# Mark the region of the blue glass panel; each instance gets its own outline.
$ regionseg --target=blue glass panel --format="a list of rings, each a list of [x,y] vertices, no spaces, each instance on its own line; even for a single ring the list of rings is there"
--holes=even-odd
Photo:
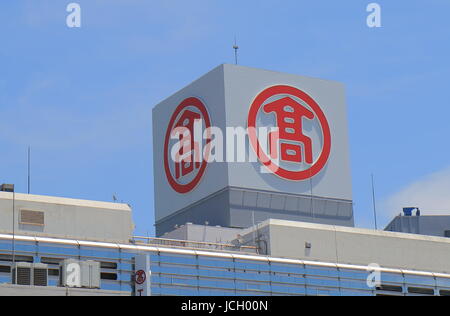
[[[197,275],[197,270],[192,268],[186,268],[182,266],[177,267],[169,266],[161,266],[160,265],[158,273],[170,274],[189,275]]]
[[[198,285],[198,280],[195,278],[191,279],[176,277],[172,277],[170,278],[165,278],[168,279],[170,281],[169,284],[178,285],[187,285],[197,287]]]
[[[343,269],[339,269],[339,274],[341,278],[349,279],[362,280],[367,280],[369,273],[366,271],[357,270]]]
[[[235,263],[230,259],[222,258],[204,257],[200,256],[198,259],[198,264],[199,266],[208,267],[214,267],[227,268],[234,269],[235,265]]]
[[[235,289],[236,287],[235,282],[233,281],[218,280],[210,279],[201,279],[198,281],[198,285],[201,287],[217,288],[224,289]]]
[[[432,286],[432,287],[436,286],[436,282],[434,278],[433,277],[417,276],[409,275],[405,275],[405,277],[404,279],[407,284],[412,285],[425,285]]]
[[[306,293],[306,295],[311,296],[340,296],[340,294],[339,290],[335,289],[326,289],[320,288],[308,287]]]
[[[382,272],[381,275],[382,284],[383,283],[396,283],[400,284],[404,283],[404,279],[402,274],[399,274]]]
[[[270,296],[271,294],[271,292],[265,292],[247,291],[236,291],[236,295],[239,296]]]
[[[343,288],[352,289],[371,290],[368,286],[366,281],[354,281],[342,279],[341,281],[340,279],[340,287]]]
[[[223,278],[232,279],[236,278],[235,272],[231,271],[210,270],[209,269],[207,270],[203,268],[199,269],[201,270],[198,270],[198,275],[202,277],[212,277]]]
[[[437,286],[446,288],[450,288],[450,279],[444,278],[436,278],[436,280]]]
[[[305,278],[283,276],[279,275],[272,275],[271,277],[271,281],[274,282],[282,283],[295,284],[305,284]]]
[[[171,263],[181,264],[188,265],[197,265],[197,259],[195,256],[175,255],[161,255],[159,259],[160,259],[160,262]]]
[[[341,296],[350,296],[354,297],[361,296],[374,296],[374,293],[369,291],[357,291],[341,290]]]
[[[81,257],[92,258],[111,258],[118,259],[120,258],[120,254],[119,249],[107,248],[93,247],[89,247],[83,246],[81,247],[80,248],[80,255]]]
[[[165,287],[161,287],[160,292],[161,295],[184,296],[198,296],[198,291],[195,289],[191,289],[179,287],[171,287],[163,286]]]
[[[336,279],[339,275],[339,273],[337,269],[335,268],[321,267],[313,266],[305,266],[305,273],[306,275],[323,276],[336,277]]]
[[[235,267],[236,269],[247,270],[266,271],[270,271],[270,266],[268,263],[264,262],[253,261],[241,260],[236,260],[235,263]]]
[[[8,251],[8,252],[12,250],[12,242],[7,242],[4,241],[0,242],[0,251]]]
[[[235,291],[227,290],[223,290],[205,289],[200,289],[198,293],[199,293],[200,296],[235,296],[236,294],[236,292]]]
[[[271,292],[271,287],[269,284],[265,283],[256,283],[244,282],[236,281],[236,289],[239,290],[261,291],[264,291]]]
[[[297,295],[303,295],[306,293],[306,289],[304,286],[300,287],[299,286],[295,286],[289,285],[291,286],[286,285],[272,284],[272,291],[275,292],[284,294]]]
[[[288,264],[272,263],[271,266],[271,271],[274,272],[279,272],[289,274],[296,274],[301,275],[305,274],[305,270],[303,265],[292,264]]]
[[[121,291],[120,282],[114,281],[108,281],[102,280],[101,283],[101,288],[105,290],[117,291]]]
[[[63,245],[54,244],[46,243],[39,243],[37,247],[37,250],[40,256],[48,256],[48,254],[53,255],[55,254],[72,256],[77,257],[79,254],[79,250],[77,246]]]
[[[17,242],[15,242],[15,251],[20,252],[28,253],[32,253],[33,254],[37,252],[37,248],[35,243]]]
[[[338,279],[324,278],[317,278],[307,277],[306,280],[307,285],[309,286],[313,285],[314,286],[321,286],[326,287],[324,286],[335,287],[339,287],[339,283]]]
[[[235,276],[236,274],[236,279],[247,280],[267,281],[270,281],[271,277],[271,275],[267,273],[255,273],[251,271],[236,271]]]

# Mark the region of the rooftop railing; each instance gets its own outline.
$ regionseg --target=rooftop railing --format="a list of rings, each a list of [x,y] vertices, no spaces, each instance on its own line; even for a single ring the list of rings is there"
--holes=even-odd
[[[235,251],[256,254],[257,254],[257,247],[251,246],[238,245],[223,243],[193,241],[180,240],[149,237],[135,236],[132,240],[133,243],[139,245],[146,245],[163,246],[181,248],[185,248],[203,250],[213,250],[220,251],[237,252]]]

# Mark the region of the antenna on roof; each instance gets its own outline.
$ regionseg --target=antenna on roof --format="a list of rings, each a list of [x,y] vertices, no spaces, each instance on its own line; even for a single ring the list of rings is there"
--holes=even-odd
[[[372,193],[373,205],[374,217],[375,225],[375,229],[378,230],[377,219],[376,203],[375,194],[374,177],[373,173],[371,176],[372,184]]]
[[[28,182],[27,190],[28,194],[30,194],[31,190],[31,148],[32,147],[28,146],[28,179],[27,184]]]
[[[237,40],[235,35],[235,39],[233,48],[235,52],[235,64],[238,65],[238,54],[239,46],[237,44]]]

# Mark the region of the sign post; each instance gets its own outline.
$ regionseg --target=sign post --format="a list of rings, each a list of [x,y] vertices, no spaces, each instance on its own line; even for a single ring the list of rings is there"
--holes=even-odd
[[[151,276],[150,263],[150,259],[149,255],[140,255],[135,258],[135,273],[134,277],[135,287],[135,296],[151,296]]]

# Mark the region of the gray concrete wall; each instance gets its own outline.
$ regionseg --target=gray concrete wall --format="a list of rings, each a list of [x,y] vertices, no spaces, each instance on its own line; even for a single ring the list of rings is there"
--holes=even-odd
[[[245,188],[228,187],[172,215],[156,222],[156,237],[162,237],[166,233],[174,230],[176,226],[180,226],[190,223],[203,226],[207,221],[209,226],[218,226],[236,228],[247,228],[256,223],[271,219],[277,219],[337,225],[352,227],[354,226],[352,201],[329,199],[299,195],[244,189]]]
[[[163,235],[176,229],[176,226],[181,226],[190,223],[198,225],[204,225],[207,221],[210,225],[214,226],[218,225],[224,227],[230,227],[229,202],[229,194],[228,190],[223,190],[216,193],[173,214],[156,222],[156,237],[163,237]]]
[[[2,284],[0,287],[0,296],[131,296],[130,292],[109,291],[103,290],[81,289],[70,288],[54,287],[44,287],[26,286],[14,285]]]
[[[450,231],[450,216],[398,216],[384,229],[387,231],[400,232],[433,236],[441,237],[445,237],[445,231]]]
[[[132,236],[134,228],[131,209],[128,205],[114,203],[87,201],[62,198],[20,194],[15,194],[15,233],[27,236],[39,236],[81,240],[99,241],[128,243]],[[12,234],[13,204],[13,193],[0,192],[0,233],[8,234]],[[25,225],[21,224],[20,214],[21,210],[35,211],[44,213],[44,226],[32,225]]]
[[[368,265],[374,263],[386,268],[396,268],[443,273],[450,273],[450,239],[436,237],[379,231],[333,226],[274,220],[269,220],[260,225],[258,231],[262,239],[268,242],[268,254],[274,257],[289,258],[316,261],[333,262],[344,264]],[[244,238],[247,242],[252,239],[255,229],[248,229]],[[304,246],[307,242],[311,245],[310,249]]]
[[[242,229],[231,228],[200,225],[189,224],[181,226],[177,229],[162,236],[163,238],[170,239],[182,240],[187,241],[208,242],[215,243],[229,243],[237,238],[238,234],[242,233]]]

